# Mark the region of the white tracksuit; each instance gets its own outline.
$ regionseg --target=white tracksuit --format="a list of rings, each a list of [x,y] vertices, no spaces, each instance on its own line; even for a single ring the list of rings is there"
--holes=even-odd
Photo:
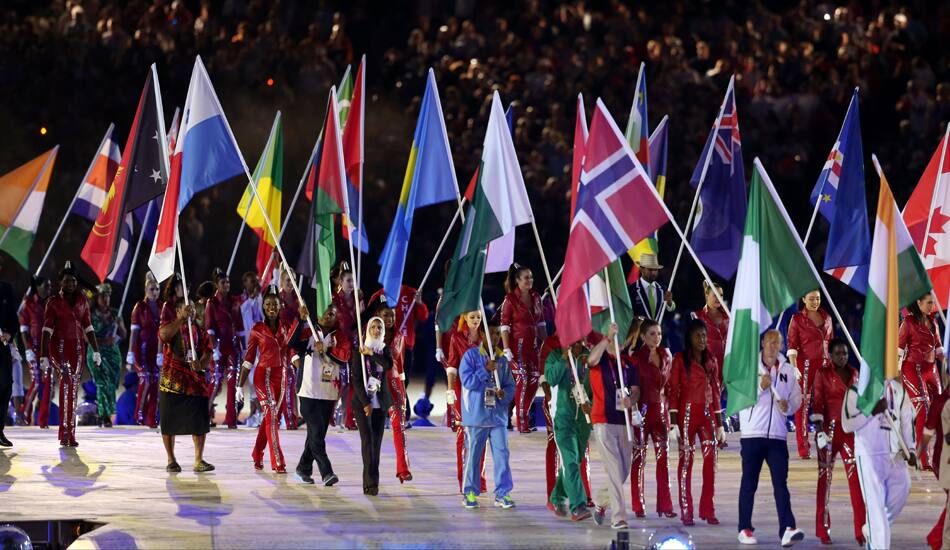
[[[866,525],[867,547],[875,549],[886,549],[891,547],[891,526],[905,504],[910,490],[910,477],[904,460],[900,452],[898,437],[902,437],[908,450],[914,452],[916,446],[914,426],[914,409],[900,382],[891,379],[885,384],[884,395],[888,402],[888,409],[883,413],[869,417],[862,414],[857,405],[858,393],[856,386],[851,386],[847,393],[842,412],[842,427],[846,433],[855,433],[855,452],[860,483],[866,506]],[[884,414],[890,414],[899,433],[893,432]]]

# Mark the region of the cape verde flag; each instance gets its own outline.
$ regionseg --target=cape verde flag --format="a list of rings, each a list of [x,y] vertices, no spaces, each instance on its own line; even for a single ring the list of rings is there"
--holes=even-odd
[[[158,281],[163,281],[174,273],[175,256],[178,227],[178,216],[194,195],[226,180],[246,172],[246,167],[207,72],[199,55],[195,63],[187,95],[175,151],[171,159],[170,175],[148,264]]]
[[[819,211],[831,225],[828,238],[823,269],[829,274],[847,284],[862,294],[866,295],[871,251],[871,242],[866,204],[863,153],[860,125],[858,99],[858,89],[855,89],[842,127],[810,197],[812,204],[817,204]]]
[[[90,221],[95,221],[107,195],[109,187],[113,181],[122,156],[120,147],[113,137],[114,125],[111,123],[88,170],[88,174],[82,182],[70,213],[79,215]]]

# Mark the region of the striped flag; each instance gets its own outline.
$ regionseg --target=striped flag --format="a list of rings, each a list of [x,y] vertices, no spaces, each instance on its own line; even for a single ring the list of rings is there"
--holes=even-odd
[[[944,136],[938,144],[930,161],[924,171],[905,207],[902,215],[917,248],[920,252],[937,296],[942,302],[950,291],[950,124]],[[943,302],[942,306],[947,307],[947,303]]]
[[[932,285],[902,218],[884,174],[878,166],[880,178],[879,198],[870,259],[870,269],[862,324],[861,349],[862,359],[858,384],[858,406],[868,417],[883,393],[885,380],[900,377],[897,353],[900,310],[931,291]]]
[[[29,255],[39,223],[53,167],[58,151],[58,146],[0,178],[0,224],[2,231],[0,249],[8,253],[25,269],[29,270]]]
[[[668,131],[668,116],[664,116],[649,138],[649,150],[650,160],[648,171],[661,199],[665,197],[665,188],[667,171]],[[640,241],[629,253],[634,264],[627,278],[628,284],[633,284],[639,277],[639,268],[638,263],[642,254],[647,253],[658,255],[658,235],[656,232],[650,236]]]
[[[338,106],[341,111],[346,111],[345,125],[341,124],[343,153],[345,162],[347,192],[346,197],[348,202],[344,218],[346,230],[342,235],[363,253],[369,253],[369,245],[365,229],[362,200],[363,185],[364,141],[365,89],[364,74],[366,59],[365,54],[362,59],[353,84],[352,97],[348,107]]]
[[[278,236],[281,230],[281,214],[283,159],[283,138],[281,112],[277,111],[267,142],[253,174],[260,203],[254,198],[252,188],[248,185],[237,207],[237,212],[260,239],[256,259],[256,268],[265,286],[271,275],[263,272],[271,257],[276,246],[276,240],[268,227],[267,219]],[[259,204],[263,204],[263,211]]]
[[[113,181],[121,159],[121,149],[113,136],[114,124],[110,124],[104,137],[100,148],[96,153],[86,178],[81,184],[74,205],[69,213],[76,214],[90,221],[95,221],[109,189]]]

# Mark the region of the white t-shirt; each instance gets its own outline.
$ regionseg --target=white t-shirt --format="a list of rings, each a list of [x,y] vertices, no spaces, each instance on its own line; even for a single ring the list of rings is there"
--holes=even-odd
[[[340,397],[339,392],[340,367],[338,363],[324,354],[311,353],[303,358],[303,365],[301,369],[301,384],[297,395],[305,398],[336,401]]]

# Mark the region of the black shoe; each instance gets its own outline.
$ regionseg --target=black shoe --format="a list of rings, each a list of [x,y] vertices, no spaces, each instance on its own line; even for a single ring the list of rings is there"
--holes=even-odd
[[[323,482],[326,487],[331,487],[336,484],[340,480],[336,474],[329,474],[323,478]]]
[[[111,428],[113,427],[113,423],[110,416],[106,416],[103,420],[103,427],[107,428]]]
[[[98,418],[97,416],[97,427],[102,428],[103,426],[103,417],[99,416]]]
[[[296,471],[296,476],[302,483],[309,484],[314,484],[315,482],[313,478],[310,474],[303,473],[299,471]]]
[[[5,447],[12,447],[13,443],[8,439],[7,439],[3,433],[0,433],[0,446]]]
[[[166,466],[166,472],[171,473],[180,473],[182,470],[180,465],[176,462],[172,462]]]

